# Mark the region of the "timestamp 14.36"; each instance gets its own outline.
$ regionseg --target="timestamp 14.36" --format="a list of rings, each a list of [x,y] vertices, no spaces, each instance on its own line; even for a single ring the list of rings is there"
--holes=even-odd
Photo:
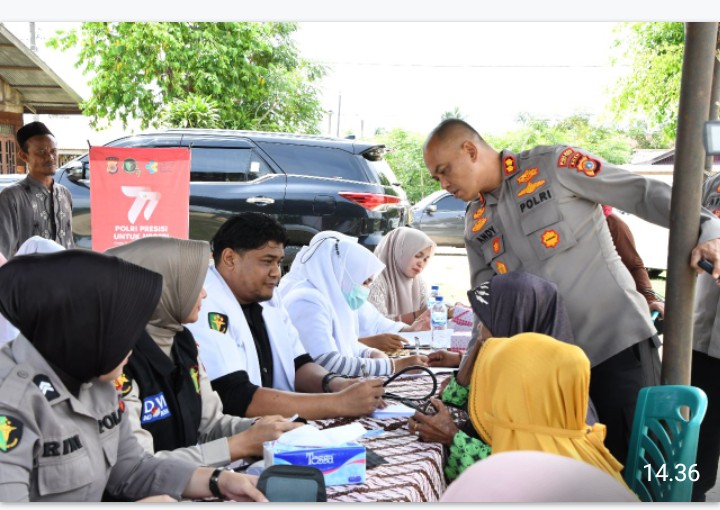
[[[683,464],[675,464],[673,472],[669,473],[666,465],[662,463],[657,471],[654,471],[654,466],[647,464],[642,467],[647,472],[647,481],[650,481],[654,477],[663,481],[675,481],[682,482],[688,479],[693,482],[698,481],[700,474],[696,468],[697,464],[691,464],[690,466],[686,466]]]

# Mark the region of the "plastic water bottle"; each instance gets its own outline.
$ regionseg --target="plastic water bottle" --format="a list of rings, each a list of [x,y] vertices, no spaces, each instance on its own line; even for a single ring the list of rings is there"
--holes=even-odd
[[[437,296],[431,310],[431,335],[432,347],[435,349],[440,349],[449,347],[449,339],[447,336],[447,309],[442,296]]]
[[[435,300],[439,294],[439,286],[434,284],[431,288],[430,294],[427,301],[427,310],[431,310],[435,303]]]

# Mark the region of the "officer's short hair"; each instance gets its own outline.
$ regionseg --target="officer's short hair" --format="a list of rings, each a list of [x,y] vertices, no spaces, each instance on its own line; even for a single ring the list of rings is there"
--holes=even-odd
[[[230,248],[240,253],[261,248],[269,242],[273,241],[286,246],[288,240],[287,229],[274,218],[268,214],[255,212],[244,212],[235,215],[228,219],[218,230],[211,241],[211,248],[214,260],[217,265],[220,261],[222,252],[226,248]]]
[[[486,143],[480,134],[468,123],[460,119],[454,118],[444,120],[433,129],[427,139],[426,145],[431,140],[437,140],[441,142],[445,141],[450,136],[458,130],[463,130],[477,142],[480,143]]]

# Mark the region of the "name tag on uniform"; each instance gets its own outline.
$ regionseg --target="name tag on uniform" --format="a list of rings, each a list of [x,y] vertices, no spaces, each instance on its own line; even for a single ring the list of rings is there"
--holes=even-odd
[[[141,418],[141,424],[147,424],[170,417],[171,415],[163,391],[155,395],[149,396],[143,399],[143,406]]]

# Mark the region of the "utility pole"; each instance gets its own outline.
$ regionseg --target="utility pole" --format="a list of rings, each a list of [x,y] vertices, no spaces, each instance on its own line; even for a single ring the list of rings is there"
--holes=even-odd
[[[36,39],[35,22],[31,22],[29,23],[30,27],[30,48],[33,52],[37,52]]]
[[[685,25],[685,46],[683,58],[671,205],[668,256],[666,315],[665,322],[661,384],[689,385],[692,353],[694,295],[696,274],[689,264],[690,253],[697,243],[700,221],[700,210],[705,152],[703,145],[703,126],[709,116],[711,91],[717,41],[718,22],[690,22]]]
[[[337,117],[336,132],[336,136],[339,137],[340,135],[340,129],[341,109],[341,105],[342,99],[341,92],[339,92],[338,97],[338,106]]]

